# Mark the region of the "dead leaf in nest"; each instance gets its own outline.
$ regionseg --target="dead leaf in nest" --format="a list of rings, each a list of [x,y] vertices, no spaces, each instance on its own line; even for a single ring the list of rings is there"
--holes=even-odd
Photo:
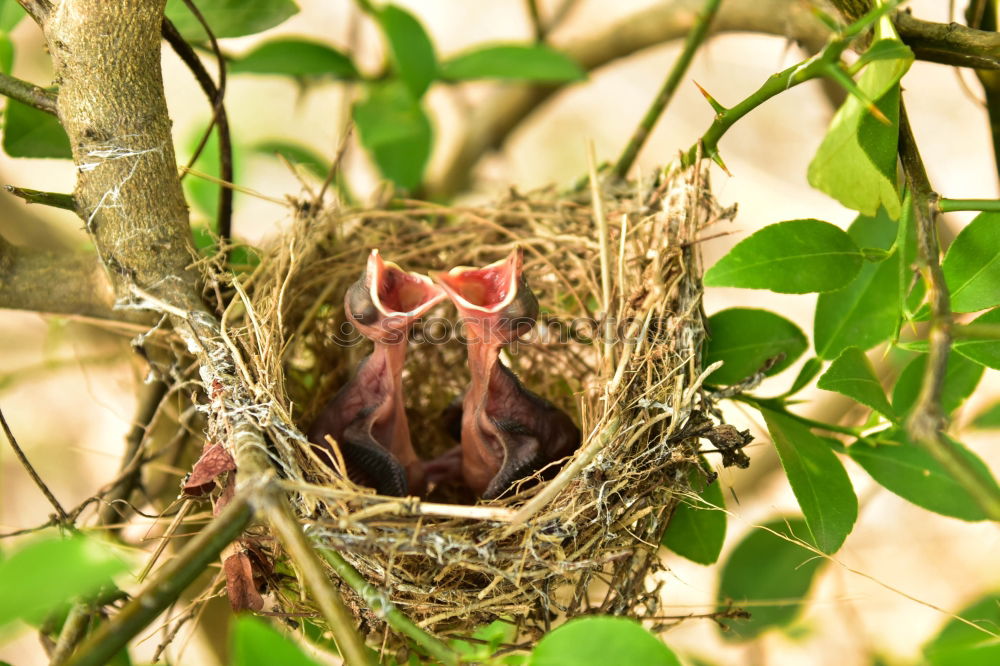
[[[238,552],[226,558],[223,564],[223,569],[225,574],[227,594],[234,612],[249,610],[260,611],[263,607],[263,599],[258,592],[254,583],[251,562],[247,554],[243,552]]]
[[[206,447],[183,486],[183,493],[188,496],[201,496],[214,489],[216,478],[223,473],[236,470],[235,462],[231,456],[221,444],[213,444]]]

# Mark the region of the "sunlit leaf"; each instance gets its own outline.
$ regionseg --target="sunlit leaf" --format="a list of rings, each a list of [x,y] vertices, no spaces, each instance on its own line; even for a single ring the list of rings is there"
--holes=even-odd
[[[437,63],[433,45],[421,23],[409,12],[395,5],[388,5],[376,11],[375,17],[380,25],[388,43],[390,55],[396,72],[414,98],[419,100],[437,75]]]
[[[795,538],[808,541],[808,530],[804,521],[797,519],[774,520],[759,528],[752,529],[732,551],[723,566],[717,593],[718,610],[728,609],[730,603],[738,607],[744,607],[752,614],[748,620],[724,620],[729,630],[722,633],[723,638],[734,641],[749,640],[771,628],[783,626],[792,622],[798,614],[818,569],[825,561],[809,549],[788,539]]]
[[[805,425],[784,414],[763,408],[761,411],[794,494],[803,512],[812,542],[823,552],[831,554],[837,551],[850,532],[857,518],[858,504],[852,485],[837,455]]]
[[[983,367],[957,354],[951,353],[948,357],[948,361],[941,394],[941,406],[945,413],[950,413],[959,407],[974,391],[983,374]],[[901,416],[908,413],[917,400],[923,382],[927,356],[921,355],[912,360],[902,371],[893,389],[892,404],[897,414]]]
[[[242,36],[259,33],[281,23],[300,10],[292,0],[255,0],[251,3],[244,0],[197,0],[196,5],[217,38]],[[208,38],[202,25],[185,4],[184,0],[167,0],[165,15],[186,39],[197,42],[207,42]]]
[[[848,448],[848,454],[878,483],[895,494],[912,503],[934,512],[968,521],[984,520],[986,516],[975,500],[961,484],[932,456],[923,448],[911,443],[901,429],[894,428],[877,435],[870,445],[859,441]],[[979,470],[985,477],[989,477],[989,470],[978,457],[957,441],[951,440],[951,445],[966,458],[970,466]]]
[[[968,339],[958,340],[952,345],[952,350],[975,362],[987,367],[1000,370],[1000,335],[993,339]],[[1000,307],[987,312],[973,320],[972,325],[985,324],[1000,326]]]
[[[840,290],[819,294],[814,319],[814,343],[818,357],[827,360],[836,359],[848,346],[865,350],[891,338],[897,328],[900,316],[899,281],[899,255],[895,252],[888,260],[875,264],[866,262],[852,281]],[[888,249],[892,247],[896,236],[897,224],[889,218],[883,208],[875,217],[859,216],[851,225],[847,233],[857,245]]]
[[[112,577],[126,570],[127,564],[106,545],[95,539],[80,536],[65,538],[49,536],[23,546],[0,562],[0,626],[17,619],[37,621],[52,610],[68,605],[75,598],[93,594],[111,582]]]
[[[705,478],[706,473],[711,473],[711,468],[703,458],[701,462],[702,472],[692,466],[688,476],[693,490],[698,495],[697,499],[686,497],[682,499],[670,519],[669,525],[660,542],[673,552],[697,563],[707,565],[717,561],[725,539],[727,521],[723,494],[719,480],[707,484]]]
[[[838,392],[849,397],[894,420],[897,415],[890,404],[870,362],[864,353],[854,346],[845,350],[831,365],[818,382],[818,387],[825,390]]]
[[[8,99],[4,119],[3,147],[5,152],[12,157],[45,158],[73,158],[68,136],[55,116],[23,104],[13,99]]]
[[[679,660],[665,644],[647,631],[636,621],[628,618],[616,617],[590,616],[573,619],[542,637],[531,654],[529,666],[606,666],[610,664],[641,664],[645,666],[680,666]]]
[[[979,413],[972,421],[971,426],[980,429],[1000,429],[1000,402],[997,402]]]
[[[14,45],[7,33],[0,32],[0,71],[5,74],[10,74],[13,68],[14,52]]]
[[[764,227],[739,243],[706,272],[703,282],[708,286],[721,286],[766,289],[782,293],[800,293],[832,291],[844,287],[857,275],[863,263],[863,258],[855,243],[843,230],[829,223],[812,219],[781,222]]]
[[[265,621],[248,615],[240,615],[235,618],[231,629],[232,659],[231,666],[274,666],[279,664],[283,666],[319,666],[316,662],[309,658],[292,639],[278,631]]]
[[[22,19],[26,16],[26,12],[16,0],[0,0],[0,32],[8,33],[13,30]]]
[[[733,384],[749,377],[760,370],[768,360],[783,354],[783,359],[774,364],[765,374],[770,375],[776,374],[794,362],[808,346],[805,336],[795,324],[770,311],[747,308],[730,308],[714,314],[708,320],[709,338],[706,348],[705,367],[721,360],[725,364],[710,376],[709,381],[715,384]]]
[[[431,150],[432,132],[430,122],[419,103],[415,101],[406,88],[399,81],[372,87],[365,99],[354,105],[353,116],[362,145],[369,151],[383,176],[393,181],[401,187],[411,189],[419,185]]]
[[[951,619],[937,636],[924,646],[923,652],[929,666],[994,666],[1000,662],[1000,644],[994,636],[1000,626],[1000,594],[988,594],[957,613],[959,617]],[[972,622],[977,626],[971,626],[966,622]]]
[[[442,79],[454,81],[490,78],[498,79],[555,82],[577,81],[585,78],[586,74],[573,60],[563,53],[543,44],[516,45],[515,44],[479,47],[453,57],[442,63],[440,74]]]
[[[951,296],[951,307],[954,312],[971,312],[1000,305],[1000,228],[1000,213],[986,212],[980,214],[961,231],[951,244],[942,263],[942,267]]]
[[[910,49],[901,43],[889,19],[884,17],[876,24],[874,41],[869,49],[868,63],[857,82],[857,88],[867,100],[872,100],[890,124],[885,124],[873,115],[866,102],[851,94],[834,116],[829,129],[808,169],[808,179],[811,185],[836,199],[847,207],[869,216],[874,216],[881,205],[892,219],[898,219],[901,209],[900,198],[896,188],[896,169],[899,126],[899,81],[909,68],[914,57]]]
[[[359,74],[350,58],[336,49],[321,43],[299,39],[279,39],[263,43],[242,57],[233,60],[230,64],[229,71],[235,73],[273,74],[297,77],[317,77],[326,76],[336,79],[357,79]]]

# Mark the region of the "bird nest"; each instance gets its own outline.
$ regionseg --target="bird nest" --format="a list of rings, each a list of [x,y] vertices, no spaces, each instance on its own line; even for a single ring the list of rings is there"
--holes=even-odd
[[[655,616],[659,595],[647,575],[661,566],[656,547],[699,456],[699,437],[713,436],[713,406],[702,390],[701,350],[705,335],[698,240],[704,227],[732,215],[715,204],[700,168],[660,175],[649,182],[561,194],[554,191],[509,194],[492,206],[447,207],[398,199],[372,210],[302,210],[270,258],[240,285],[242,311],[226,313],[225,329],[246,360],[258,394],[305,430],[332,393],[345,383],[372,346],[345,323],[343,301],[346,288],[360,277],[372,247],[407,270],[426,272],[460,265],[483,266],[522,248],[527,281],[542,307],[534,330],[505,351],[503,360],[527,386],[571,415],[584,435],[576,454],[524,480],[501,498],[487,503],[445,488],[426,498],[385,497],[355,483],[319,457],[298,433],[269,433],[271,457],[311,540],[340,552],[371,584],[418,624],[434,632],[460,632],[499,618],[514,621],[528,634],[546,629],[555,618],[593,612]],[[469,384],[465,346],[451,305],[428,318],[412,335],[403,379],[414,448],[427,460],[455,445],[441,424],[441,413]],[[342,592],[359,619],[373,630],[382,627],[376,605],[345,585]],[[281,611],[311,611],[297,595],[278,595]]]

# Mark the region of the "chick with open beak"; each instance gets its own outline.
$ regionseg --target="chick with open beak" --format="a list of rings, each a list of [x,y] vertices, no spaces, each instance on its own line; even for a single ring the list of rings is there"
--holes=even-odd
[[[458,309],[466,328],[471,384],[463,400],[461,427],[461,473],[466,484],[485,499],[497,498],[514,482],[533,473],[548,463],[570,454],[580,445],[580,432],[569,416],[546,400],[524,388],[515,375],[499,361],[501,349],[532,328],[538,313],[538,303],[523,277],[523,257],[520,249],[515,249],[507,258],[481,268],[460,267],[434,276]]]
[[[380,494],[398,496],[423,493],[424,483],[423,466],[412,446],[402,391],[402,374],[408,342],[408,333],[413,323],[446,298],[446,293],[426,276],[405,271],[392,262],[384,262],[377,249],[371,251],[363,277],[346,290],[345,299],[346,316],[363,335],[374,343],[374,351],[359,364],[352,379],[328,402],[310,429],[309,440],[327,448],[325,436],[329,435],[337,442],[352,480],[376,489]]]

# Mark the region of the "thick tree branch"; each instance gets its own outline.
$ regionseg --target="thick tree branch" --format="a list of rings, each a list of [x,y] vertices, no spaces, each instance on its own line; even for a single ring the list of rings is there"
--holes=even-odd
[[[95,255],[87,252],[69,253],[57,253],[34,250],[15,246],[0,237],[0,308],[16,309],[55,314],[80,315],[105,319],[124,319],[123,315],[112,310],[114,297],[106,276]]]
[[[56,95],[40,87],[12,76],[0,73],[0,94],[4,95],[41,111],[56,115]]]
[[[950,65],[979,69],[1000,70],[1000,34],[971,28],[955,23],[944,24],[925,21],[913,16],[906,10],[895,14],[894,22],[901,38],[911,48],[918,59]]]
[[[201,308],[199,275],[190,266],[194,257],[186,204],[180,187],[160,69],[160,32],[164,0],[124,0],[112,4],[103,0],[63,0],[48,15],[42,25],[60,87],[58,108],[60,121],[68,134],[79,176],[74,199],[120,300],[129,300],[133,283],[185,309]]]
[[[443,171],[432,175],[426,187],[430,196],[447,197],[467,186],[471,179],[473,167],[489,151],[501,145],[517,126],[560,88],[552,86],[502,85],[487,99],[477,106],[476,114],[465,131],[461,143]],[[685,37],[695,24],[704,0],[672,0],[638,12],[594,35],[567,42],[552,39],[553,45],[565,52],[587,71],[592,71],[643,50]],[[712,34],[731,32],[754,32],[782,36],[801,43],[811,52],[818,51],[824,44],[829,32],[807,7],[796,0],[757,0],[753,2],[725,2],[712,23]]]

